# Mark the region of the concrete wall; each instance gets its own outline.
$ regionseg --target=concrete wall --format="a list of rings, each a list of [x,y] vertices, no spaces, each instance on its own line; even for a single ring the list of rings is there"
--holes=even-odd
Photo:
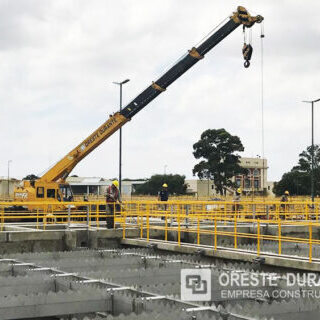
[[[187,192],[195,194],[195,196],[199,198],[208,197],[210,198],[215,197],[215,192],[214,185],[212,180],[199,180],[193,179],[195,180],[187,180],[185,181],[188,187],[187,188]]]
[[[0,199],[7,198],[8,196],[8,180],[6,179],[0,179]],[[13,194],[15,186],[19,185],[20,181],[19,181],[15,179],[10,179],[9,184],[9,197],[13,197]]]

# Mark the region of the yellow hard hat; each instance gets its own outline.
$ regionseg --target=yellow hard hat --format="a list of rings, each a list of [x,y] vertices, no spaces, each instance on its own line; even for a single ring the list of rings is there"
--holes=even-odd
[[[289,195],[289,191],[285,191],[285,194],[288,195]]]
[[[167,188],[168,186],[165,182],[162,186],[162,187]]]
[[[239,187],[237,190],[237,193],[241,193],[242,191],[241,187],[240,189]]]
[[[119,183],[118,180],[113,180],[112,183],[114,186],[118,188],[119,187]]]

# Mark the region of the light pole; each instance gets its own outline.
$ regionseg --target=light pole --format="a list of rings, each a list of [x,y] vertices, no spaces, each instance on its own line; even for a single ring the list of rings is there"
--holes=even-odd
[[[314,103],[320,101],[320,99],[315,99],[317,100],[305,101],[301,101],[307,103],[311,103],[311,143],[312,147],[311,152],[311,194],[312,202],[314,202]]]
[[[119,133],[119,189],[121,195],[122,187],[122,128],[120,128]],[[120,113],[122,110],[122,85],[130,81],[130,79],[127,79],[121,82],[113,82],[114,84],[119,85],[120,89]]]
[[[9,171],[10,167],[10,162],[11,164],[12,160],[8,160],[8,186],[7,193],[9,198],[9,194],[11,193],[9,193],[10,189],[10,169]]]
[[[168,165],[164,165],[164,175],[166,175],[166,170]]]

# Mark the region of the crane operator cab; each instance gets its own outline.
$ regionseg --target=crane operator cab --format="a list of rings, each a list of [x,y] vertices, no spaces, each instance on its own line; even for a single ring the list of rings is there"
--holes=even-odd
[[[45,185],[40,185],[36,186],[36,201],[47,200],[47,201],[52,200],[56,200],[60,202],[72,202],[74,199],[73,194],[71,188],[69,184],[53,184],[52,187],[50,183]]]
[[[67,201],[69,202],[74,201],[74,198],[72,190],[69,184],[60,184],[59,187],[60,193],[62,196],[62,200],[61,200],[60,195],[57,198],[58,201],[64,201],[64,202]]]
[[[70,202],[74,201],[74,198],[72,190],[69,184],[65,183],[49,182],[44,182],[39,180],[34,181],[26,180],[21,182],[23,183],[15,189],[14,194],[14,200],[19,202],[36,201],[51,201],[66,202],[66,201]]]

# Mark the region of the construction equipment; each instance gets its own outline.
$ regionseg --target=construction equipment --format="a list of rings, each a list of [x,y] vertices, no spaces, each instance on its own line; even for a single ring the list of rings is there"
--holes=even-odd
[[[245,28],[250,28],[256,23],[262,22],[263,16],[251,16],[245,8],[239,6],[227,22],[220,27],[211,35],[204,40],[196,47],[194,47],[157,80],[149,86],[126,106],[121,112],[116,112],[105,122],[89,136],[37,180],[23,181],[21,186],[16,188],[14,192],[14,200],[22,202],[25,208],[32,205],[26,206],[28,202],[35,201],[46,201],[50,200],[57,201],[73,201],[73,195],[70,186],[66,183],[66,179],[76,165],[84,158],[127,122],[154,99],[163,92],[171,84],[201,59],[214,47],[238,27],[241,25]]]

